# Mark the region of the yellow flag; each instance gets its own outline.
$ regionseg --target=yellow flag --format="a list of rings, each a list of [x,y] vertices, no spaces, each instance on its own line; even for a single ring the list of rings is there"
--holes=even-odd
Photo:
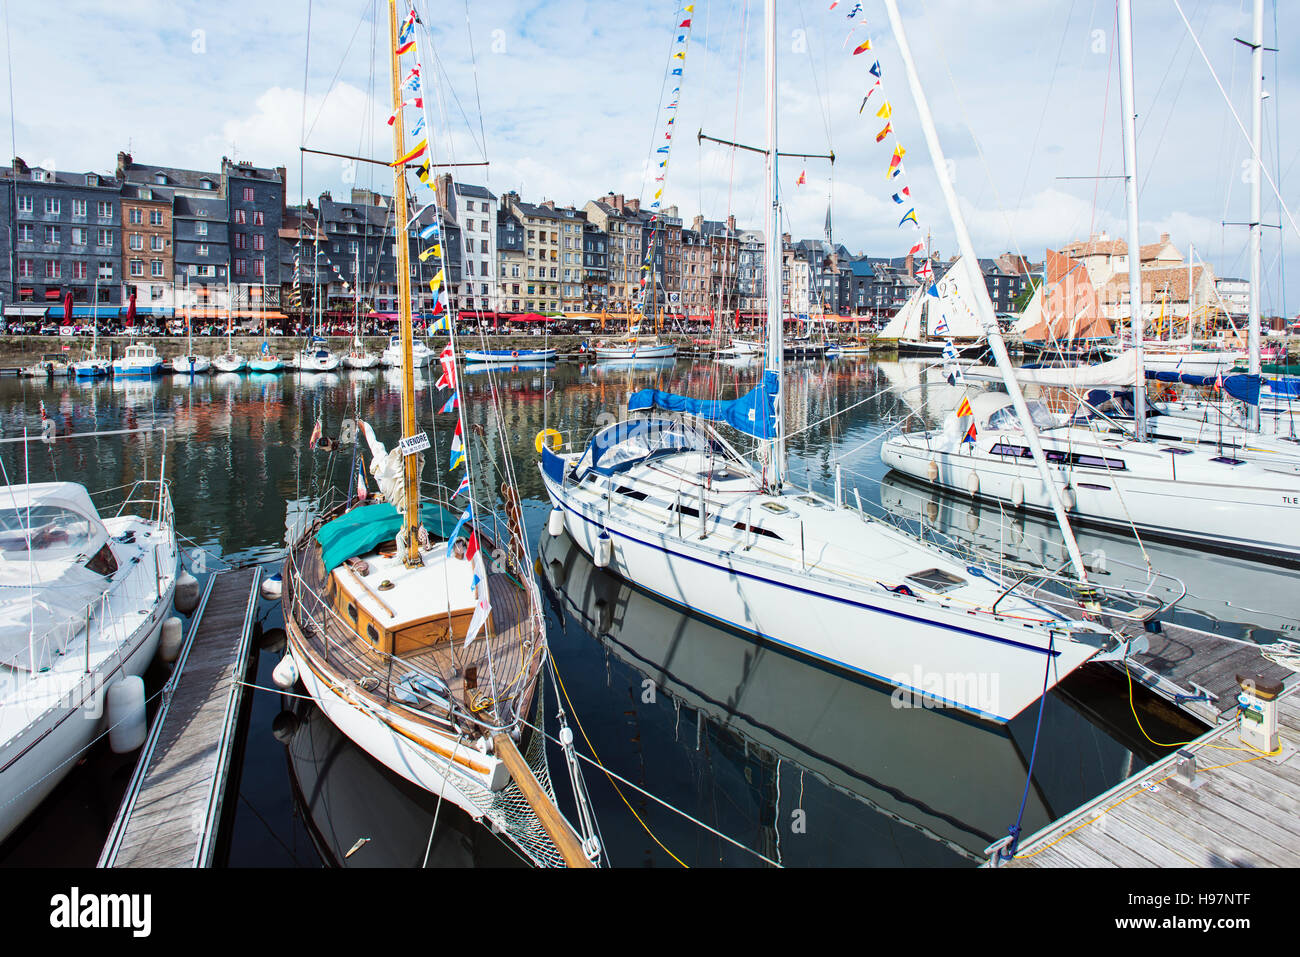
[[[663,190],[661,189],[654,194],[654,199],[658,199],[661,197]]]
[[[431,291],[436,294],[440,288],[444,277],[444,270],[440,269],[430,282]]]
[[[673,55],[673,58],[680,59],[684,59],[684,51],[679,51]]]
[[[442,252],[440,244],[436,244],[431,247],[423,251],[418,255],[421,262],[425,261],[432,256],[441,256]]]
[[[685,7],[684,10],[685,13],[692,13],[694,9],[694,4]]]
[[[883,119],[887,119],[891,117],[892,113],[892,108],[890,103],[886,101],[879,111],[878,110],[876,115]]]

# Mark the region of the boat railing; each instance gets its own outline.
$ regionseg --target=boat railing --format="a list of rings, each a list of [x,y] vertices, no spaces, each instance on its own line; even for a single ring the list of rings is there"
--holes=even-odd
[[[290,592],[289,612],[300,625],[309,625],[313,634],[320,638],[328,662],[332,656],[343,656],[360,671],[373,672],[376,657],[385,671],[385,701],[392,705],[392,687],[405,683],[409,687],[420,683],[406,679],[422,679],[446,686],[450,683],[442,676],[429,671],[404,658],[373,648],[367,649],[365,657],[353,649],[352,642],[340,638],[356,634],[352,625],[339,614],[319,591],[305,584],[305,571],[298,562],[302,550],[290,550],[288,558],[292,572],[286,579]],[[488,719],[484,712],[472,712],[449,692],[446,700],[453,717],[470,726],[479,726],[488,732],[513,731],[523,716],[511,714],[507,720],[498,723]],[[499,712],[504,704],[512,710],[522,682],[528,679],[530,669],[521,669],[521,674],[504,689],[493,688],[493,712]]]

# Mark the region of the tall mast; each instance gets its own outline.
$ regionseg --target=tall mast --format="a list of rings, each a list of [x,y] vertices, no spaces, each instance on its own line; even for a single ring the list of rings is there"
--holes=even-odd
[[[1263,62],[1263,0],[1254,0],[1252,43],[1252,148],[1250,188],[1250,291],[1248,321],[1248,371],[1250,375],[1258,377],[1260,373],[1260,301],[1262,238],[1261,214]],[[1247,403],[1247,429],[1253,432],[1259,429],[1259,405]]]
[[[766,256],[766,286],[768,337],[766,370],[776,373],[778,384],[776,435],[771,446],[770,463],[771,485],[778,489],[783,482],[785,469],[785,428],[783,367],[782,312],[781,308],[782,250],[778,188],[777,118],[776,11],[775,0],[765,0],[764,26],[766,69],[766,158],[765,197],[768,209]]]
[[[409,254],[406,227],[408,209],[405,178],[405,163],[394,165],[394,215],[399,303],[399,324],[402,341],[402,437],[410,437],[416,434],[414,397],[413,348]],[[417,534],[419,523],[419,495],[417,465],[417,453],[403,456],[406,542],[405,566],[410,567],[421,564]],[[399,160],[405,153],[401,86],[400,59],[398,55],[396,0],[389,0],[391,74],[394,121],[394,158]]]
[[[1130,295],[1130,326],[1136,358],[1136,376],[1134,398],[1136,436],[1140,442],[1145,436],[1146,394],[1143,355],[1143,293],[1141,279],[1141,255],[1137,189],[1137,165],[1133,65],[1131,0],[1119,0],[1118,29],[1121,90],[1121,119],[1124,159],[1124,172],[1128,219],[1128,264]]]
[[[1034,423],[1008,355],[978,263],[972,242],[964,220],[925,94],[921,86],[897,6],[896,0],[885,0],[890,21],[908,76],[910,88],[916,105],[937,178],[952,220],[968,285],[975,295],[975,305],[997,365],[1002,373],[1006,387],[1023,428],[1025,437],[1039,474],[1044,477],[1050,503],[1060,528],[1075,572],[1081,582],[1087,581],[1082,555],[1069,523],[1055,478],[1049,470]]]

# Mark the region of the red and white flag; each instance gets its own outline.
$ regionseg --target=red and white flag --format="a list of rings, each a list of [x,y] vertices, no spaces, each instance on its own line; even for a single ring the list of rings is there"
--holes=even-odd
[[[933,277],[933,271],[931,263],[928,259],[917,269],[917,276],[927,280]]]
[[[455,356],[450,341],[441,352],[439,361],[443,370],[442,374],[435,386],[439,389],[446,387],[455,388]]]
[[[416,98],[405,100],[402,104],[403,108],[408,107],[423,108],[422,97],[414,97]],[[394,111],[386,121],[389,126],[393,125],[398,114],[398,111]]]
[[[317,419],[309,441],[309,449],[314,449],[316,446],[322,435],[322,424],[320,419]]]

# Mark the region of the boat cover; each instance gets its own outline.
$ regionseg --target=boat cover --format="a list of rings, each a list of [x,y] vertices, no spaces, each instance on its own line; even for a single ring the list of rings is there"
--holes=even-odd
[[[1222,389],[1231,396],[1252,405],[1258,405],[1260,392],[1260,377],[1247,374],[1231,374],[1221,378]],[[1202,387],[1213,386],[1220,381],[1218,376],[1197,375],[1172,371],[1146,370],[1146,377],[1157,381],[1178,383]]]
[[[728,401],[695,399],[655,389],[640,390],[629,396],[628,411],[640,411],[654,409],[691,414],[710,421],[725,422],[743,433],[761,439],[775,439],[777,418],[777,399],[779,392],[779,381],[776,372],[769,370],[764,373],[763,380],[744,396]]]
[[[322,551],[322,559],[327,573],[351,558],[369,552],[381,543],[395,538],[403,523],[403,517],[391,503],[373,503],[356,507],[322,526],[316,534],[315,538]],[[420,521],[432,537],[445,540],[455,527],[457,519],[438,505],[429,503],[421,506]]]

